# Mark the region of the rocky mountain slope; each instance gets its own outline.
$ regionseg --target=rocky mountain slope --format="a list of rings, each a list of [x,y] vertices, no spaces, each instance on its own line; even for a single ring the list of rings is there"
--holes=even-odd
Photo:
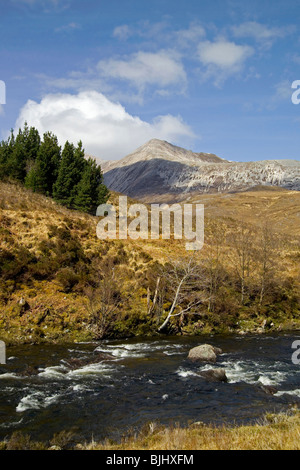
[[[183,200],[189,195],[199,193],[235,192],[252,188],[258,185],[271,186],[276,186],[291,190],[300,190],[300,161],[292,160],[270,160],[254,162],[231,162],[220,158],[213,154],[201,153],[195,153],[173,145],[167,142],[153,139],[126,157],[118,161],[104,162],[102,166],[105,184],[111,189],[141,200],[152,202],[160,200],[168,201]]]

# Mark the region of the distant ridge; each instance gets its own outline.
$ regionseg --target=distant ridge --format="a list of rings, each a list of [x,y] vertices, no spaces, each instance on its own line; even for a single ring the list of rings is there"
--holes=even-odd
[[[196,153],[158,139],[152,139],[132,153],[118,161],[105,162],[101,164],[104,175],[104,182],[110,189],[141,200],[150,201],[162,200],[167,201],[185,200],[191,193],[207,193],[243,191],[254,187],[265,186],[275,186],[293,190],[300,190],[300,162],[295,160],[269,160],[254,162],[231,162],[209,153]]]

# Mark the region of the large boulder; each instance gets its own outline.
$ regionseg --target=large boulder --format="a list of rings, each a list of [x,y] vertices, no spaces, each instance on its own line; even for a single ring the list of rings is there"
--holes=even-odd
[[[187,358],[193,361],[206,362],[215,363],[217,359],[217,355],[222,353],[222,350],[208,344],[204,344],[190,350]]]
[[[224,369],[218,368],[220,369],[212,369],[204,371],[202,371],[198,374],[202,377],[211,382],[223,382],[227,383],[228,382],[228,378],[227,378],[225,369]]]

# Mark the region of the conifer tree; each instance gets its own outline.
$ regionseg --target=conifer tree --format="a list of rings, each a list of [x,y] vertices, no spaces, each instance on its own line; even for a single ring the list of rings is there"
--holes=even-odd
[[[0,144],[0,177],[2,178],[9,177],[10,175],[10,168],[13,151],[15,143],[15,139],[13,130],[11,130],[11,133],[9,138],[5,141],[3,140]]]
[[[59,167],[61,156],[61,149],[58,143],[57,137],[50,132],[46,132],[43,137],[43,141],[41,144],[37,155],[35,167],[33,171],[36,175],[36,185],[35,190],[43,194],[47,195],[52,196],[53,190],[53,186],[58,176]]]
[[[31,170],[36,159],[40,144],[40,137],[38,131],[33,127],[29,128],[26,122],[25,123],[23,131],[20,128],[16,138],[9,166],[10,168],[9,172],[12,177],[24,183],[26,176],[27,172]]]
[[[74,156],[75,150],[74,145],[67,141],[64,147],[58,173],[57,179],[53,187],[53,196],[56,201],[71,208],[72,200],[72,192],[74,189],[74,174],[78,171],[74,167]]]
[[[38,190],[37,185],[37,170],[35,165],[33,165],[31,169],[27,172],[27,174],[25,178],[25,187],[29,188],[30,189],[34,192],[35,192]]]
[[[86,166],[85,152],[83,148],[82,141],[79,141],[78,145],[74,152],[74,160],[72,170],[73,189],[71,193],[71,205],[73,206],[77,191],[77,186],[81,180],[84,171]]]
[[[24,143],[23,134],[20,128],[14,144],[13,150],[9,164],[9,174],[15,179],[24,182],[26,175],[26,153]]]
[[[23,133],[24,144],[25,148],[26,156],[27,161],[31,161],[33,162],[36,160],[39,150],[41,142],[40,136],[38,130],[32,126],[28,131],[28,127],[26,122],[25,127]]]
[[[82,177],[79,183],[76,188],[76,195],[74,199],[74,208],[80,210],[94,214],[99,204],[106,202],[108,196],[108,192],[106,187],[102,183],[102,175],[100,166],[98,166],[95,160],[90,157],[86,162]]]
[[[107,188],[103,182],[102,182],[99,187],[98,188],[98,202],[97,206],[101,204],[105,204],[109,198],[110,197],[110,193],[108,188]],[[103,181],[103,175],[102,177],[102,181]]]
[[[62,205],[94,214],[99,204],[106,202],[109,196],[109,191],[103,183],[101,168],[93,158],[85,159],[85,154],[81,140],[76,147],[67,141],[62,153],[56,136],[50,132],[46,132],[41,143],[38,131],[25,123],[23,130],[19,129],[18,136],[14,137],[13,130],[7,141],[0,142],[0,178],[11,177],[25,184],[25,186],[33,190],[52,197]]]

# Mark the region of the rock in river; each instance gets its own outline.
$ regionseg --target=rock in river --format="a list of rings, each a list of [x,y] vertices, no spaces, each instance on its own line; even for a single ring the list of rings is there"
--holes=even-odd
[[[226,375],[226,371],[224,369],[218,368],[220,369],[212,369],[200,372],[199,375],[209,381],[214,382],[223,382],[227,383],[228,381],[228,379]]]
[[[188,358],[193,361],[206,362],[208,362],[215,363],[217,359],[217,355],[222,353],[222,350],[220,349],[207,344],[205,344],[194,348],[189,351]]]

